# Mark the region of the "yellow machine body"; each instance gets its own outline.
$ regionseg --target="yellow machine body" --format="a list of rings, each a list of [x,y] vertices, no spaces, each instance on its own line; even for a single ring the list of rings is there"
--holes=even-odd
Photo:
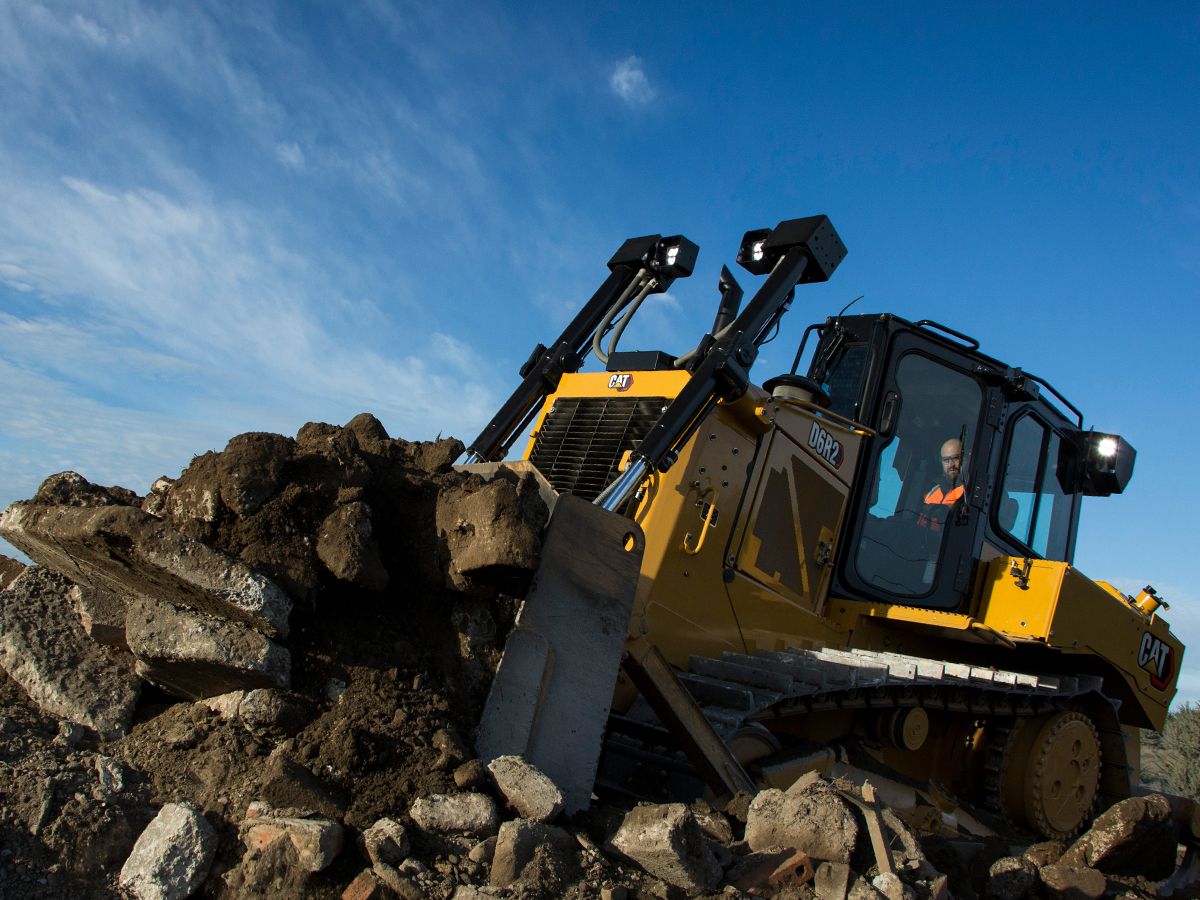
[[[647,634],[675,666],[686,669],[689,657],[801,648],[856,648],[1021,670],[1091,673],[1104,678],[1106,695],[1121,701],[1120,719],[1130,726],[1161,728],[1173,695],[1183,648],[1160,615],[1146,614],[1114,587],[1091,580],[1067,563],[1002,556],[978,564],[970,608],[952,612],[839,598],[830,594],[831,576],[861,443],[871,432],[808,401],[776,399],[755,387],[733,404],[719,404],[682,448],[673,467],[649,476],[636,497],[634,517],[646,536],[631,635]],[[684,371],[582,373],[566,375],[537,416],[524,457],[529,458],[547,414],[562,398],[673,398],[689,380]],[[830,434],[843,448],[836,468],[822,455],[820,434]]]

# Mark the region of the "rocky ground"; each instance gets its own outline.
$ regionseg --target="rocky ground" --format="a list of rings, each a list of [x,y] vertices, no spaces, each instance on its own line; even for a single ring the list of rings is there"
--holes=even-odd
[[[564,818],[555,785],[516,757],[483,766],[471,748],[472,733],[505,637],[537,560],[547,511],[531,480],[509,474],[490,481],[451,470],[461,443],[392,440],[373,417],[363,414],[342,427],[310,423],[293,438],[269,434],[240,435],[222,452],[197,457],[177,479],[160,478],[145,496],[64,473],[48,478],[35,497],[0,514],[0,534],[37,564],[0,563],[0,897],[317,897],[372,898],[777,896],[786,897],[1153,897],[1189,880],[1176,870],[1189,810],[1156,795],[1125,800],[1073,845],[1019,846],[1012,837],[982,839],[880,804],[870,787],[811,775],[790,789],[740,797],[720,811],[705,804],[594,805],[587,813]]]

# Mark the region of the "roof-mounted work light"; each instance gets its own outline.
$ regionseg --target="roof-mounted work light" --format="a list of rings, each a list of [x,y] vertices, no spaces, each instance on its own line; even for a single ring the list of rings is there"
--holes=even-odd
[[[1084,434],[1084,454],[1081,493],[1090,496],[1106,496],[1122,493],[1131,478],[1136,457],[1136,451],[1124,438],[1118,435],[1089,431]]]
[[[658,234],[626,240],[607,264],[612,271],[621,266],[640,267],[653,274],[655,283],[649,290],[653,293],[660,293],[668,289],[675,279],[688,277],[692,274],[698,255],[698,246],[681,234],[663,238]]]
[[[745,232],[737,258],[737,263],[754,275],[764,275],[770,273],[785,254],[794,248],[803,248],[808,261],[797,283],[808,283],[826,281],[844,258],[846,249],[826,215],[809,217],[782,221],[772,229],[762,229]]]
[[[660,275],[672,278],[686,278],[692,274],[698,255],[698,246],[681,234],[664,238],[658,244],[654,257],[650,262],[650,267]]]
[[[771,229],[760,229],[746,232],[744,236],[735,261],[753,275],[764,275],[770,272],[778,258],[779,253],[773,253],[768,257],[766,248],[767,242],[771,235]]]

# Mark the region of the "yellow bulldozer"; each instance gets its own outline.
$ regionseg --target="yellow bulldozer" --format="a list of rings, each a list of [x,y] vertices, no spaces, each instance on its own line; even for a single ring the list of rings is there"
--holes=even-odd
[[[467,451],[466,466],[482,470],[514,455],[518,440],[530,436],[515,465],[539,479],[552,508],[542,562],[508,641],[480,726],[477,747],[483,759],[522,754],[561,785],[570,811],[588,806],[597,781],[626,765],[659,766],[664,780],[685,767],[719,798],[765,786],[787,786],[823,746],[849,747],[900,782],[930,784],[991,811],[1019,831],[1060,839],[1081,830],[1099,807],[1128,796],[1138,781],[1139,729],[1163,727],[1184,650],[1159,613],[1167,606],[1151,587],[1133,597],[1072,567],[1082,498],[1123,492],[1136,454],[1122,437],[1084,428],[1083,415],[1044,379],[983,354],[977,341],[944,325],[886,315],[838,315],[806,329],[790,371],[754,385],[748,375],[763,342],[775,335],[799,285],[829,280],[847,252],[828,218],[816,215],[745,234],[736,262],[765,279],[749,303],[728,268],[721,271],[719,309],[711,331],[686,354],[618,350],[618,341],[644,298],[691,274],[699,249],[683,236],[628,239],[607,264],[611,273],[553,345],[538,345],[521,370],[522,382]],[[604,371],[580,371],[593,351]]]

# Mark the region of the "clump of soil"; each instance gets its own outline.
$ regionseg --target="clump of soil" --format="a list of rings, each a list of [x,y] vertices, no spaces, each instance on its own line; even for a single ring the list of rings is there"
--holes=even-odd
[[[437,507],[486,489],[484,479],[451,470],[463,447],[457,440],[417,443],[389,438],[375,418],[363,414],[343,428],[310,422],[293,438],[268,434],[238,435],[223,452],[200,455],[177,479],[160,478],[144,498],[126,489],[95,486],[71,472],[52,477],[29,503],[79,507],[139,506],[185,535],[241,560],[286,588],[294,601],[286,644],[291,656],[292,721],[265,728],[226,718],[203,703],[184,700],[151,683],[145,686],[129,734],[107,743],[88,730],[43,715],[15,682],[0,672],[0,767],[0,895],[60,897],[115,896],[115,875],[138,834],[163,803],[189,801],[219,832],[220,849],[206,893],[239,892],[220,880],[244,856],[237,830],[254,800],[299,815],[323,815],[359,831],[385,816],[403,819],[412,799],[455,789],[451,770],[465,760],[507,629],[511,623],[531,566],[494,566],[476,577],[468,590],[451,585],[449,552],[436,527]],[[111,759],[124,775],[120,801],[77,786],[73,771],[91,766],[92,757]],[[353,875],[335,868],[310,882],[306,894],[336,896]],[[516,529],[536,536],[547,518],[513,476],[510,480],[531,518]],[[343,854],[350,870],[362,863],[352,848]],[[87,858],[85,869],[63,861]]]

